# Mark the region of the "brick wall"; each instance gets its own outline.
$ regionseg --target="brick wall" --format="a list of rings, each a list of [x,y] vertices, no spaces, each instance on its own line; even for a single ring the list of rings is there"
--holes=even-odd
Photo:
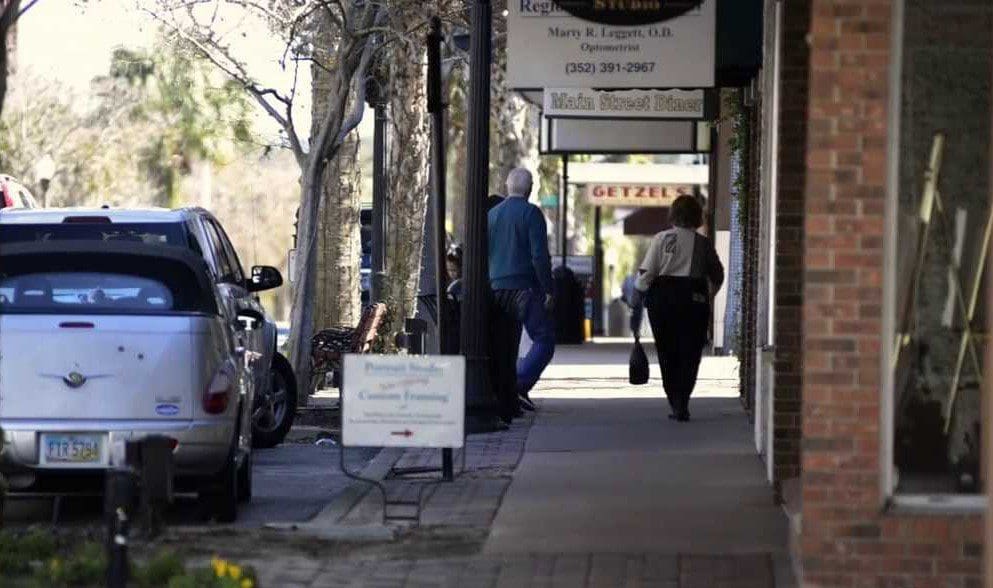
[[[779,489],[783,481],[798,477],[800,473],[801,409],[802,374],[803,368],[802,327],[804,234],[803,230],[809,69],[810,59],[806,37],[809,30],[812,0],[793,0],[783,3],[780,74],[778,172],[776,211],[775,355],[774,430],[774,481]]]
[[[755,411],[756,363],[756,349],[758,345],[757,317],[758,313],[758,282],[760,251],[760,191],[759,186],[760,176],[758,172],[761,131],[761,105],[754,103],[744,107],[744,113],[749,123],[750,134],[746,160],[741,162],[741,173],[745,174],[744,183],[748,188],[741,205],[743,241],[743,258],[740,323],[741,327],[740,348],[740,390],[743,404],[754,418]]]
[[[801,549],[805,586],[888,587],[942,586],[960,588],[980,586],[982,526],[980,516],[911,516],[883,510],[881,493],[880,382],[883,246],[886,168],[888,82],[892,0],[814,0],[810,28],[811,62],[806,191],[803,339],[803,525]]]

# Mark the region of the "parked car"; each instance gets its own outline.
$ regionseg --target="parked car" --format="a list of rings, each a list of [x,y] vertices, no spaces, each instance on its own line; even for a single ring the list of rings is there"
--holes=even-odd
[[[246,275],[234,248],[220,223],[205,209],[191,208],[172,211],[159,209],[133,210],[100,208],[96,209],[52,209],[28,211],[0,211],[0,246],[17,242],[79,240],[119,241],[186,248],[199,256],[206,262],[212,283],[217,287],[221,312],[233,323],[238,316],[254,316],[258,324],[248,331],[245,344],[253,360],[250,373],[256,394],[252,409],[253,441],[256,447],[272,447],[282,442],[292,425],[296,410],[296,383],[291,364],[277,351],[277,327],[254,293],[282,285],[282,277],[277,269],[266,266],[256,266]]]
[[[262,316],[250,305],[228,314],[224,284],[218,284],[204,259],[186,247],[100,240],[60,240],[55,230],[52,238],[5,244],[0,248],[0,370],[0,424],[5,438],[0,468],[15,492],[51,489],[68,494],[81,487],[80,478],[99,478],[99,473],[123,456],[123,442],[154,434],[171,439],[177,486],[195,488],[208,513],[223,523],[236,519],[238,503],[251,499],[252,407],[256,388],[249,342],[262,330]],[[39,229],[47,225],[20,225]]]
[[[0,208],[38,208],[37,202],[29,190],[11,176],[0,173]]]

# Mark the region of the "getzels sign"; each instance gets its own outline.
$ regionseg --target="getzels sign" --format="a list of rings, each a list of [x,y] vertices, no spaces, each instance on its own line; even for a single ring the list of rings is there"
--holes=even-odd
[[[534,90],[546,88],[589,88],[593,89],[644,88],[707,88],[715,86],[716,32],[716,0],[702,0],[681,5],[677,11],[670,3],[642,2],[615,3],[604,0],[561,5],[552,0],[509,0],[507,17],[508,86],[518,90]],[[659,6],[659,11],[633,10],[634,5]],[[623,4],[632,10],[619,10]]]
[[[589,203],[595,206],[607,206],[635,208],[640,207],[669,207],[681,193],[676,187],[661,184],[643,185],[619,185],[589,184],[587,188],[586,196]]]

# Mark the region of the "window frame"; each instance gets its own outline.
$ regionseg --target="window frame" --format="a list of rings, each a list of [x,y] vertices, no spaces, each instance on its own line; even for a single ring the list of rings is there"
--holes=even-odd
[[[882,509],[917,514],[976,514],[985,512],[987,508],[986,491],[976,494],[919,494],[898,492],[895,459],[895,437],[896,423],[894,377],[892,366],[896,340],[898,277],[897,273],[899,201],[900,197],[900,164],[902,137],[902,113],[906,0],[894,0],[892,10],[888,105],[884,234],[883,300],[882,309],[880,403],[880,492]]]

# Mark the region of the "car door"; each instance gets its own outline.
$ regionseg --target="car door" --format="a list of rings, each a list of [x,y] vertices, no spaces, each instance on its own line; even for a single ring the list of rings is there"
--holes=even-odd
[[[208,231],[213,234],[219,248],[218,255],[223,261],[222,265],[227,273],[220,276],[219,285],[232,300],[236,314],[246,312],[260,318],[243,332],[245,348],[251,352],[252,381],[256,391],[267,384],[269,373],[268,367],[271,360],[271,345],[267,345],[265,312],[264,308],[247,288],[247,279],[233,245],[220,224],[214,218],[206,218],[205,222],[210,227]]]

